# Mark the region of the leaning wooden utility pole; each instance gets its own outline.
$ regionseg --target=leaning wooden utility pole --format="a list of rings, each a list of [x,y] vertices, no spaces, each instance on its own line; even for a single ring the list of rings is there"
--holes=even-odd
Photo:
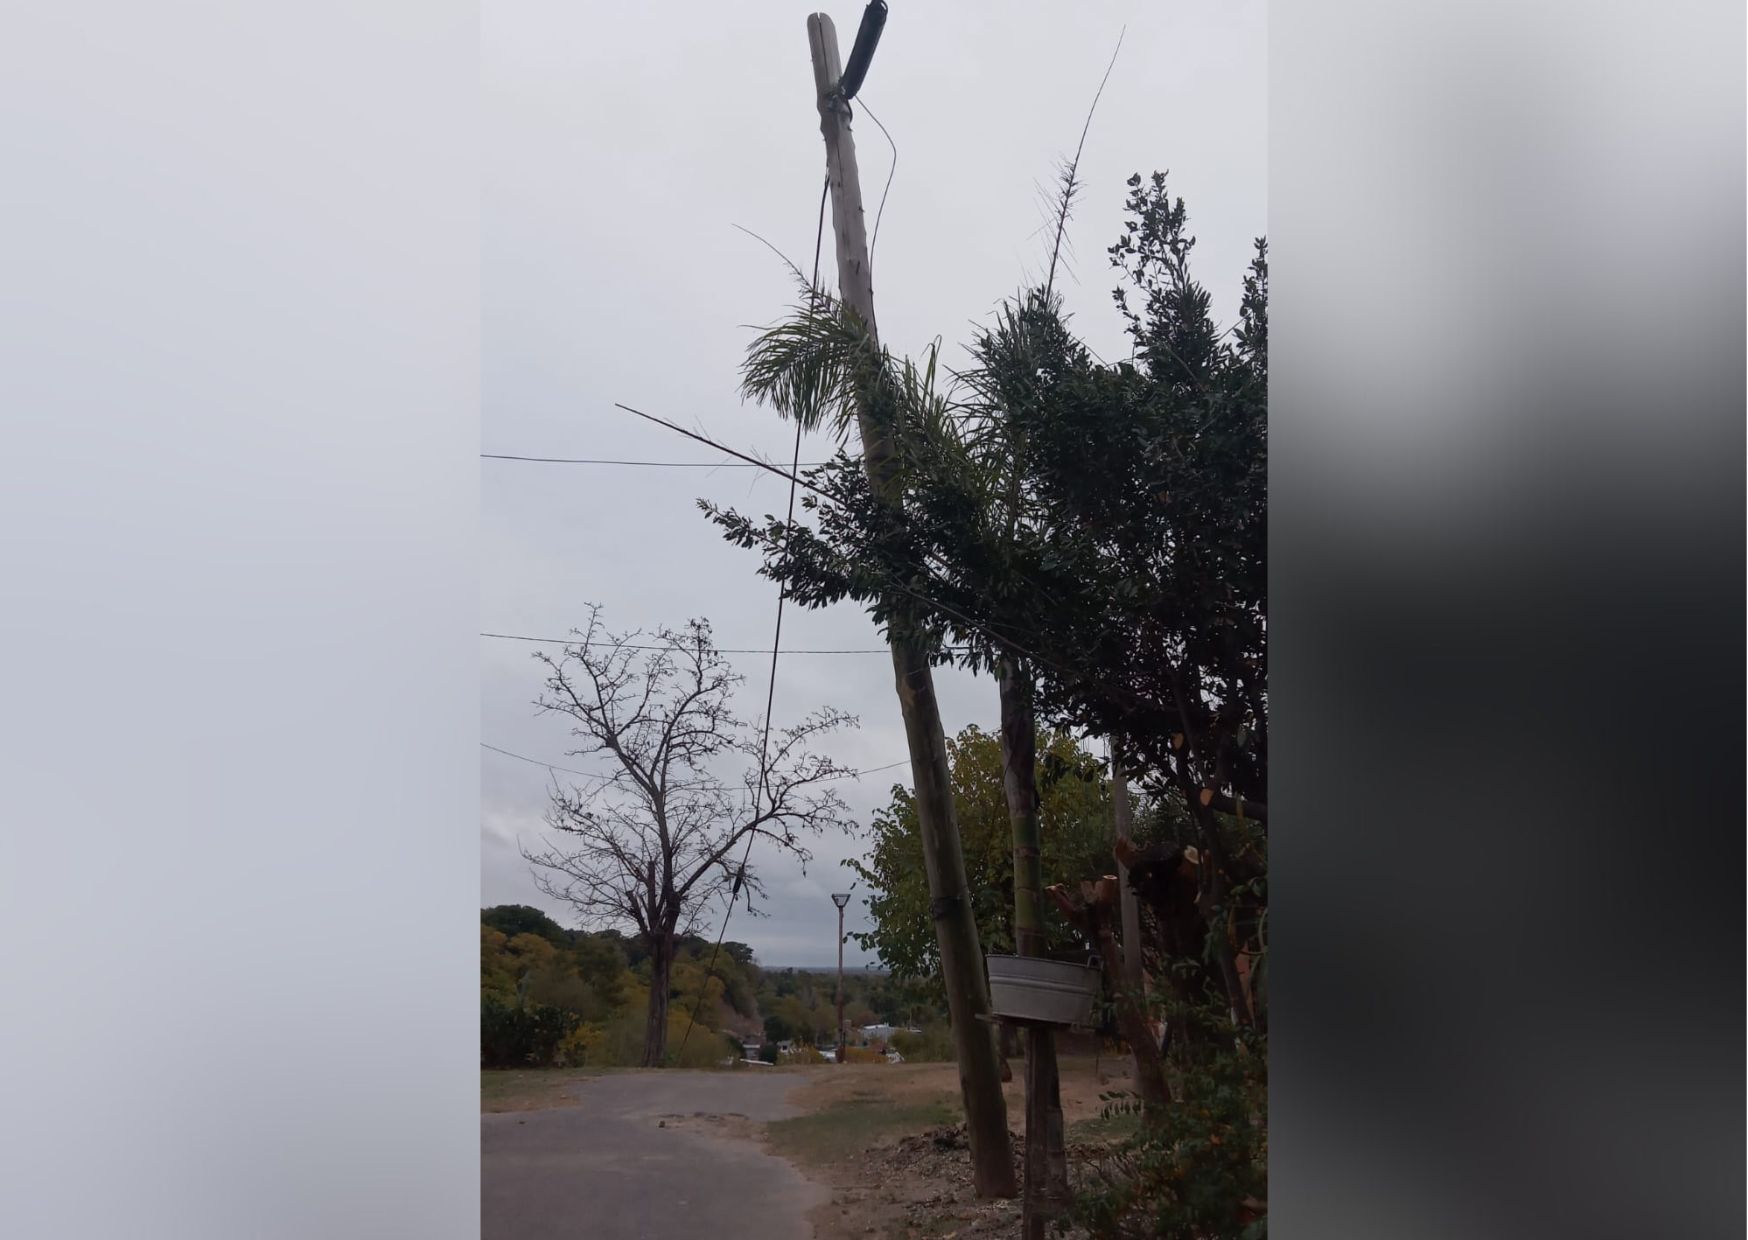
[[[977,1194],[982,1197],[1012,1197],[1017,1191],[994,1033],[987,1023],[991,1005],[953,806],[945,736],[927,654],[921,644],[903,632],[904,605],[896,606],[891,647],[898,696],[907,735],[920,833],[956,1053]],[[838,90],[843,74],[834,24],[828,16],[818,12],[806,19],[818,106],[826,150],[841,301],[860,320],[877,348],[870,265],[849,105]],[[875,496],[887,504],[901,503],[890,432],[863,403],[857,411],[865,464]]]

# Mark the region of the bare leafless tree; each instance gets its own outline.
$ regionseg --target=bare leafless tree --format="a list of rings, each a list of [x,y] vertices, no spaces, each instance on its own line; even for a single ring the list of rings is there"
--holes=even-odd
[[[599,607],[590,607],[587,625],[558,657],[538,653],[548,672],[538,708],[571,719],[576,756],[605,754],[615,768],[590,787],[554,787],[547,825],[576,842],[523,851],[543,892],[572,906],[585,926],[633,925],[652,961],[643,1065],[659,1066],[665,1057],[671,968],[680,927],[706,923],[715,898],[763,895],[757,875],[740,864],[752,836],[805,861],[811,859],[801,837],[829,828],[848,830],[847,808],[829,783],[852,772],[808,748],[822,734],[857,722],[844,712],[823,707],[793,726],[766,731],[734,714],[732,699],[742,680],[715,646],[708,620],[691,620],[683,628],[612,635],[602,626]]]

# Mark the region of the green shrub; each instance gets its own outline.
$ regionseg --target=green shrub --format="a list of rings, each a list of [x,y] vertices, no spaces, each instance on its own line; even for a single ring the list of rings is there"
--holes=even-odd
[[[489,1068],[514,1067],[548,1067],[557,1063],[560,1047],[581,1022],[576,1014],[539,1004],[509,1005],[492,996],[482,997],[481,1020],[481,1066]]]
[[[1138,1240],[1261,1240],[1266,1237],[1267,1153],[1266,1039],[1247,1032],[1238,1045],[1176,1066],[1171,1073],[1172,1101],[1156,1121],[1143,1124],[1096,1169],[1092,1182],[1076,1199],[1073,1220],[1096,1236]],[[1105,1118],[1139,1111],[1139,1102],[1131,1095],[1109,1095]]]
[[[688,1039],[686,1032],[690,1015],[670,1011],[668,1021],[668,1036],[664,1064],[669,1067],[702,1069],[719,1067],[724,1055],[724,1034],[709,1028],[701,1020]],[[739,1039],[733,1039],[734,1054],[737,1059],[741,1053]]]
[[[562,1066],[576,1068],[602,1065],[602,1050],[606,1041],[605,1029],[599,1024],[583,1024],[574,1029],[558,1046],[558,1059]]]
[[[896,1030],[888,1041],[889,1046],[898,1052],[908,1062],[944,1062],[954,1060],[955,1054],[949,1026],[945,1024],[924,1026],[922,1033],[913,1033],[907,1030]]]
[[[641,1063],[646,1029],[646,1015],[641,1006],[628,1006],[621,1009],[604,1025],[604,1043],[598,1064],[609,1066],[634,1066]]]

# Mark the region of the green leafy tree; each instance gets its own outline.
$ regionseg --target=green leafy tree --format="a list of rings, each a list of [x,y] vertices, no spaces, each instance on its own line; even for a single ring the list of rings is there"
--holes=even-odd
[[[880,622],[948,658],[996,670],[1004,688],[1004,724],[1035,709],[1039,719],[1112,738],[1146,785],[1181,798],[1209,858],[1210,899],[1222,920],[1244,875],[1222,816],[1266,824],[1267,732],[1266,638],[1267,244],[1258,240],[1234,330],[1223,332],[1211,321],[1207,291],[1190,275],[1187,211],[1157,175],[1131,178],[1125,232],[1109,252],[1125,283],[1116,293],[1136,349],[1132,360],[1105,365],[1075,337],[1049,285],[1023,294],[973,341],[974,365],[951,397],[908,378],[934,369],[888,362],[853,317],[816,302],[785,325],[785,349],[815,359],[803,389],[873,384],[889,403],[904,504],[878,503],[856,461],[842,455],[809,474],[808,519],[758,521],[706,506],[730,540],[763,551],[765,571],[809,607],[851,598],[867,602]],[[1231,1006],[1245,1020],[1249,1009],[1230,950],[1215,943]]]
[[[509,938],[500,931],[481,923],[481,998],[494,998],[501,1003],[513,1003],[516,994],[518,975],[506,950]]]
[[[912,798],[907,790],[894,786],[891,803],[875,813],[870,830],[871,846],[865,858],[849,862],[870,888],[867,904],[874,923],[872,930],[852,934],[863,948],[873,950],[899,983],[919,978],[939,988],[938,958],[928,916],[929,893],[921,872],[921,846]],[[1001,746],[997,737],[973,726],[948,741],[952,786],[980,939],[993,952],[1013,952],[1013,861]],[[1046,882],[1066,882],[1112,869],[1109,789],[1099,762],[1063,734],[1041,736],[1040,816]],[[1071,928],[1052,910],[1046,919],[1047,950],[1069,955],[1084,951]]]
[[[512,938],[521,934],[534,934],[557,946],[568,945],[572,936],[541,910],[527,905],[502,905],[482,910],[481,919],[483,924]]]
[[[510,1007],[531,1004],[563,1010],[586,1022],[605,1021],[624,1001],[625,962],[622,953],[614,940],[562,930],[536,910],[512,907],[481,911],[481,1000],[490,997]],[[518,930],[512,937],[496,926]]]
[[[618,1008],[624,1001],[624,980],[627,964],[623,950],[616,938],[577,932],[573,937],[572,953],[577,973],[586,980],[603,1003],[610,1008]]]
[[[1015,846],[1042,838],[1030,822],[1033,724],[1110,737],[1176,843],[1199,850],[1191,907],[1206,927],[1201,952],[1220,980],[1179,994],[1174,1024],[1222,1025],[1226,1036],[1174,1044],[1175,1105],[1154,1113],[1117,1160],[1117,1176],[1082,1216],[1095,1234],[1244,1237],[1267,1228],[1261,1190],[1266,1154],[1266,1025],[1238,965],[1241,956],[1257,979],[1265,968],[1268,704],[1267,695],[1267,246],[1259,239],[1230,331],[1212,321],[1209,294],[1191,275],[1188,212],[1160,175],[1131,178],[1124,233],[1108,253],[1124,282],[1115,295],[1135,348],[1130,359],[1106,364],[1077,339],[1050,284],[1021,293],[972,341],[972,364],[954,391],[936,387],[936,349],[919,366],[891,359],[856,317],[817,297],[757,346],[767,390],[780,385],[791,406],[877,409],[888,462],[877,495],[860,461],[843,454],[811,472],[801,520],[757,520],[706,505],[730,541],[759,550],[765,572],[805,606],[862,601],[894,641],[997,674],[1011,797],[994,833],[1004,863],[1010,822]],[[863,866],[876,928],[863,937],[900,976],[931,977],[928,893],[916,883],[915,806],[900,789],[873,825],[873,847]],[[975,811],[953,789],[980,941],[994,950],[1008,942],[999,923],[1014,874],[976,874]],[[1202,960],[1161,959],[1171,979]],[[1186,1013],[1187,1000],[1211,999],[1205,1013]],[[1018,889],[1051,881],[1025,873]],[[1172,952],[1198,948],[1181,935]]]

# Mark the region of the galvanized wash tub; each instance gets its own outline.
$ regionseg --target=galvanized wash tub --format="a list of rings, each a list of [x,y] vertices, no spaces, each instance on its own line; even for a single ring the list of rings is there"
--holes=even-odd
[[[1000,955],[991,955],[986,958],[993,1014],[997,1017],[1067,1026],[1084,1026],[1090,1024],[1100,971],[1087,965],[1041,958]]]

